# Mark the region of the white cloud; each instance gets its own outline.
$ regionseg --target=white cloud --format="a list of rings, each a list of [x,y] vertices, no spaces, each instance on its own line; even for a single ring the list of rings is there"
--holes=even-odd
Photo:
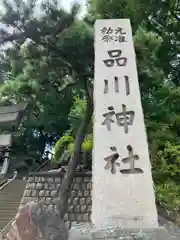
[[[86,0],[61,0],[61,4],[63,7],[64,8],[68,11],[69,11],[72,4],[72,3],[77,2],[81,4],[81,11],[80,15],[83,16],[86,12]]]

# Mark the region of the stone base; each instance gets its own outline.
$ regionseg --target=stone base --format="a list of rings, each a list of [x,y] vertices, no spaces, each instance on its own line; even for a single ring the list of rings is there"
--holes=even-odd
[[[170,234],[165,228],[147,229],[143,230],[139,229],[123,229],[118,228],[114,229],[109,229],[97,231],[92,233],[92,239],[99,239],[97,240],[104,239],[108,239],[113,240],[117,239],[122,240],[172,240],[176,240],[180,239],[180,233],[179,235],[179,239],[174,232],[174,235]]]
[[[69,240],[121,240],[180,240],[180,233],[179,231],[171,232],[171,233],[167,231],[168,230],[163,227],[161,227],[153,229],[147,229],[143,230],[139,229],[122,229],[118,227],[116,228],[110,228],[99,230],[98,230],[91,225],[87,226],[83,225],[72,228],[69,232]]]

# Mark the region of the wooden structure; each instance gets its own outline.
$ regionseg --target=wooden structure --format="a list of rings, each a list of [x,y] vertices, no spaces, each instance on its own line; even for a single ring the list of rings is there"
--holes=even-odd
[[[27,105],[27,103],[21,102],[22,103],[12,105],[10,106],[4,106],[0,107],[0,126],[1,132],[7,132],[3,134],[0,134],[0,176],[4,176],[7,173],[10,161],[10,157],[9,154],[11,149],[12,143],[12,135],[18,127],[24,115]],[[8,131],[8,135],[7,133]]]

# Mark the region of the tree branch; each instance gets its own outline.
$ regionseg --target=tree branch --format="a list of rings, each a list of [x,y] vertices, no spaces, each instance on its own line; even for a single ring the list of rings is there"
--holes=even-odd
[[[33,40],[33,41],[37,42],[37,38],[40,33],[35,29],[32,29],[35,31],[32,31],[31,26],[29,26],[29,29],[27,26],[26,31],[14,34],[9,34],[2,29],[1,30],[0,45],[17,40],[21,40],[26,39],[28,38]],[[65,18],[62,23],[62,20],[59,21],[53,29],[48,29],[44,31],[43,30],[43,35],[39,37],[39,41],[40,39],[40,37],[44,37],[50,35],[52,35],[52,37],[57,37],[55,36],[62,32],[67,30],[72,24],[74,20],[74,16],[72,16],[68,19]],[[6,33],[6,37],[5,35]]]
[[[90,122],[92,116],[93,110],[93,104],[90,94],[89,96],[89,91],[86,82],[86,86],[85,88],[87,99],[87,104],[84,119],[83,119],[76,136],[75,143],[75,149],[74,154],[70,160],[70,163],[69,161],[67,172],[63,180],[60,190],[60,199],[57,203],[57,206],[60,212],[61,217],[64,218],[65,213],[67,212],[68,204],[68,200],[69,194],[71,187],[72,182],[76,172],[76,169],[80,161],[81,153],[81,146],[87,132],[89,122]]]
[[[6,34],[6,36],[5,36],[3,31],[1,31],[0,34],[1,34],[0,39],[0,45],[4,44],[8,42],[10,42],[21,39],[27,38],[25,33],[24,32],[22,33],[23,32],[16,34]]]
[[[171,10],[170,12],[173,17],[179,22],[180,22],[180,17],[176,14],[172,11],[174,10]]]

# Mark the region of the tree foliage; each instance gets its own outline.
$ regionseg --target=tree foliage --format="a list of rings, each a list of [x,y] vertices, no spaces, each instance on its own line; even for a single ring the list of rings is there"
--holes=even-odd
[[[88,26],[85,22],[80,21],[76,18],[79,8],[78,4],[73,5],[70,13],[65,12],[63,9],[59,8],[57,1],[47,1],[41,4],[42,13],[37,18],[32,10],[37,6],[34,0],[28,2],[16,0],[11,1],[5,0],[4,2],[5,10],[1,17],[1,21],[8,26],[14,27],[12,34],[5,30],[1,30],[1,44],[9,42],[13,43],[13,50],[23,59],[22,64],[22,72],[17,71],[13,71],[7,83],[4,84],[1,89],[1,95],[4,103],[11,102],[15,103],[22,99],[29,102],[29,115],[24,125],[25,129],[31,129],[33,136],[35,129],[38,133],[45,132],[54,132],[60,134],[67,129],[67,119],[73,97],[74,92],[81,88],[87,103],[84,115],[75,137],[74,152],[69,162],[66,177],[62,183],[60,193],[61,197],[57,204],[60,216],[63,217],[67,209],[67,202],[72,181],[81,157],[81,146],[87,131],[88,125],[92,115],[93,107],[91,92],[89,88],[92,82],[93,52],[93,45],[91,45],[93,39],[92,28]],[[82,56],[86,56],[85,62],[80,61]],[[17,70],[17,62],[12,66]],[[63,127],[63,117],[65,121]],[[77,44],[80,46],[78,49]]]
[[[92,24],[96,18],[130,18],[131,20],[135,46],[142,102],[144,113],[146,126],[148,134],[149,147],[153,170],[153,174],[156,185],[157,195],[157,201],[167,209],[172,210],[180,211],[180,198],[178,192],[180,192],[179,184],[180,180],[179,173],[180,169],[179,160],[179,146],[180,142],[179,121],[180,110],[179,105],[180,94],[179,79],[179,45],[180,37],[178,29],[180,21],[179,15],[180,9],[179,1],[161,1],[157,3],[157,1],[143,1],[139,0],[127,1],[119,1],[115,0],[108,2],[101,0],[90,0],[88,4],[89,13],[85,20]]]

